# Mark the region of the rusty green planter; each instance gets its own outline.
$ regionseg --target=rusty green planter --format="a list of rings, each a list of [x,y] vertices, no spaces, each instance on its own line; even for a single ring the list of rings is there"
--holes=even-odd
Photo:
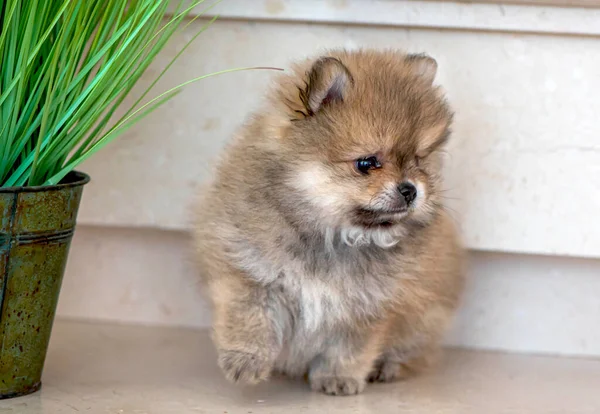
[[[0,399],[24,395],[38,390],[41,385],[41,377],[70,244],[74,230],[83,187],[90,179],[84,173],[72,172],[57,186],[0,188],[0,387]]]

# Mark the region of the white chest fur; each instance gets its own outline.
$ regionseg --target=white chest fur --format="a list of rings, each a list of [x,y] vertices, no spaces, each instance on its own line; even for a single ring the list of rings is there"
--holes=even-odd
[[[371,316],[380,310],[381,304],[390,298],[393,290],[388,281],[368,275],[357,275],[355,267],[344,261],[329,265],[327,271],[313,273],[308,271],[303,262],[285,256],[269,258],[264,257],[248,244],[242,243],[236,246],[237,253],[229,256],[245,271],[256,280],[267,286],[281,286],[283,293],[282,300],[287,304],[283,307],[295,313],[294,318],[301,325],[296,327],[311,332],[317,331],[320,327],[330,327],[340,322],[349,321],[356,317]]]
[[[296,296],[300,315],[298,315],[304,329],[308,331],[315,331],[322,326],[327,326],[346,319],[348,316],[347,306],[350,298],[346,298],[342,296],[341,292],[330,283],[326,283],[319,279],[305,280],[300,283],[296,283],[291,286],[291,290]]]

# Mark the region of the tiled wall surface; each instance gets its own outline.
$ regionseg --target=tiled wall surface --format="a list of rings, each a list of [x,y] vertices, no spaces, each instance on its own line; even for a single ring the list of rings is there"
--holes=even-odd
[[[470,256],[469,283],[462,309],[448,338],[449,345],[524,352],[600,356],[600,330],[597,325],[600,311],[600,261],[591,259],[572,259],[542,256],[472,252]],[[131,323],[207,327],[210,323],[210,312],[203,295],[191,254],[188,236],[185,232],[93,227],[81,226],[76,233],[59,305],[59,314],[63,317]]]

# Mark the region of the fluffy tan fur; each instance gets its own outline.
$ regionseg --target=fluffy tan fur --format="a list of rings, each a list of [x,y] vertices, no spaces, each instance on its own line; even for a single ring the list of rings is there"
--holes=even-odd
[[[292,376],[307,375],[312,389],[332,395],[359,394],[368,381],[393,381],[417,372],[428,365],[457,306],[463,286],[463,254],[452,222],[444,208],[441,192],[441,150],[448,137],[452,115],[440,89],[433,84],[437,67],[434,60],[424,55],[407,55],[400,52],[364,50],[349,52],[340,50],[297,64],[292,72],[279,77],[264,108],[253,116],[222,154],[214,179],[197,208],[195,240],[203,278],[214,307],[214,338],[224,376],[235,382],[254,383],[268,379],[274,371]],[[360,170],[356,161],[369,158],[378,162],[368,171]],[[416,190],[414,197],[402,196],[399,189],[406,183]]]

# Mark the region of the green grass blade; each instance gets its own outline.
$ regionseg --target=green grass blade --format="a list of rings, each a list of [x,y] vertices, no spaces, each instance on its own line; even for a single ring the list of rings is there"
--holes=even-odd
[[[114,120],[115,113],[153,61],[177,31],[185,29],[222,0],[215,0],[202,12],[185,22],[191,11],[205,0],[178,0],[173,13],[168,16],[169,0],[4,0],[0,5],[0,153],[0,183],[4,186],[39,185],[57,183],[70,171],[161,106],[189,84],[214,75],[258,68],[237,68],[196,77],[164,92],[145,103],[146,97],[189,47],[216,19],[211,20],[194,34],[140,94],[134,102],[118,119]]]

